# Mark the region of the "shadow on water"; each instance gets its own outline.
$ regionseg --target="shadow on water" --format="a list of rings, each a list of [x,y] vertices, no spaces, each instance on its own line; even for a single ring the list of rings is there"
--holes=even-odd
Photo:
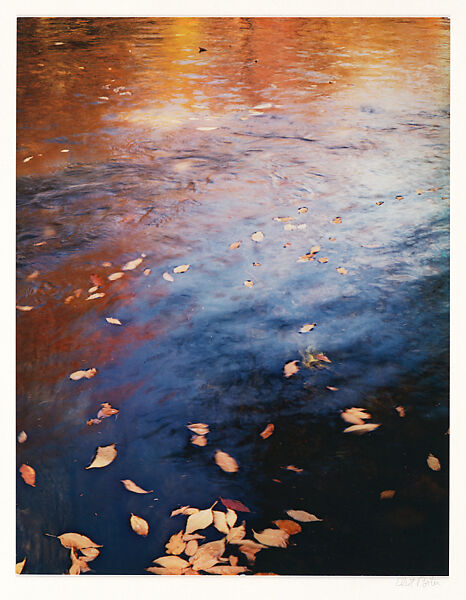
[[[440,19],[92,19],[19,19],[20,60],[18,64],[17,305],[34,307],[17,315],[17,428],[29,436],[18,448],[17,462],[35,467],[37,486],[27,486],[18,474],[17,556],[27,556],[26,573],[65,573],[69,568],[69,552],[45,533],[82,532],[104,546],[90,574],[143,574],[154,558],[163,555],[169,537],[184,527],[185,516],[168,517],[180,504],[208,508],[220,497],[239,499],[252,510],[239,516],[256,532],[285,517],[287,509],[305,509],[323,519],[303,526],[288,548],[261,550],[251,571],[301,575],[440,575],[448,573],[448,224],[448,25]],[[346,433],[341,411],[352,406],[366,407],[379,429],[359,437]],[[118,458],[106,468],[86,470],[97,446],[116,443]],[[186,424],[203,421],[211,426],[206,447],[193,446]],[[239,463],[238,473],[223,473],[213,461],[216,448],[231,454]],[[137,536],[128,525],[131,512],[145,518],[151,526],[147,539]],[[119,409],[119,415],[88,427],[104,401]],[[323,352],[332,362],[304,367],[302,354]],[[130,479],[154,493],[138,496],[123,489],[121,479]],[[95,367],[99,373],[90,380],[70,381],[70,372]],[[139,256],[143,264],[111,282],[108,277]],[[297,374],[285,379],[282,366],[291,360],[301,360]],[[169,282],[161,275],[184,263],[192,266]],[[430,452],[440,460],[441,471],[430,470],[425,461]],[[321,247],[312,261],[296,262],[316,244]],[[97,278],[101,298],[87,301]],[[276,428],[265,441],[259,434],[271,422]],[[298,333],[304,322],[318,324],[309,334]],[[249,237],[259,229],[266,237],[258,244]],[[396,490],[393,499],[380,499],[383,490]],[[108,325],[106,316],[120,319],[122,326]],[[290,226],[273,218],[291,216]]]

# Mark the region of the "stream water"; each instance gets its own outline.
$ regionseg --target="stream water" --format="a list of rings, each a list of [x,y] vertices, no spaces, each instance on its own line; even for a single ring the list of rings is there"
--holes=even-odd
[[[290,546],[260,551],[250,571],[294,575],[339,575],[448,574],[449,150],[449,21],[441,19],[229,18],[23,18],[18,21],[17,305],[34,307],[17,315],[17,431],[25,430],[29,439],[17,447],[17,462],[36,469],[36,487],[28,486],[17,473],[17,559],[27,558],[24,573],[64,573],[70,568],[69,551],[44,533],[80,532],[103,546],[89,574],[142,574],[186,521],[169,513],[182,504],[206,509],[220,497],[241,500],[252,512],[239,514],[249,530],[260,531],[291,509],[303,509],[321,518],[290,538]],[[340,412],[353,406],[366,408],[379,428],[360,436],[348,434]],[[86,470],[97,447],[116,443],[117,459],[106,468]],[[235,457],[240,469],[235,473],[224,473],[213,461],[217,448]],[[209,423],[206,447],[193,446],[187,423]],[[131,512],[148,520],[149,536],[137,536],[128,525]],[[89,426],[104,401],[119,409],[118,415]],[[114,282],[107,277],[143,254],[142,264]],[[137,495],[124,489],[121,479],[131,479],[154,494]],[[324,354],[332,361],[303,366],[306,351]],[[70,380],[71,372],[94,367],[99,371],[92,379]],[[104,297],[87,301],[96,274]],[[284,364],[300,360],[298,373],[285,378]],[[322,247],[312,261],[296,262],[315,245]],[[440,459],[440,471],[430,469],[426,461],[429,453]],[[272,422],[274,434],[265,440],[259,434]],[[317,323],[310,333],[298,333],[304,323]],[[173,267],[189,263],[189,271],[175,275]],[[383,490],[396,490],[393,499],[380,499]],[[265,234],[261,243],[250,240],[256,230]],[[119,318],[122,326],[107,324],[106,317]],[[292,217],[288,224],[274,217]]]

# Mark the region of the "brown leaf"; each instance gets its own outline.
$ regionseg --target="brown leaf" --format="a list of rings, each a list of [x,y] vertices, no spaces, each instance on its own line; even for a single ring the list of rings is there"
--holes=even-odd
[[[110,317],[106,317],[106,321],[110,324],[118,325],[122,325],[121,321],[119,319]]]
[[[16,574],[21,574],[23,569],[26,562],[26,556],[21,562],[17,563],[16,564],[15,570]]]
[[[89,419],[86,424],[89,426],[90,426],[102,423],[101,422],[101,419]]]
[[[332,220],[332,223],[337,224],[341,224],[342,222],[342,221],[341,217],[338,216],[336,217]]]
[[[94,274],[91,274],[90,276],[90,280],[93,285],[98,287],[104,285],[104,281],[103,278],[98,275]]]
[[[289,535],[293,535],[298,533],[302,531],[302,529],[300,525],[294,521],[288,520],[276,520],[272,522],[278,526],[276,527],[278,527],[284,531],[286,531]]]
[[[331,361],[328,357],[323,354],[316,354],[315,357],[317,360],[329,363],[331,363]]]
[[[395,496],[396,492],[395,490],[385,490],[380,493],[380,499],[383,500],[387,499],[391,499]]]
[[[339,389],[340,388],[329,386],[327,386],[325,387],[331,391],[338,391]]]
[[[247,571],[247,567],[241,566],[237,566],[223,565],[221,566],[214,566],[209,568],[205,568],[202,570],[210,574],[221,575],[237,575],[246,571]]]
[[[289,465],[286,467],[286,471],[287,470],[293,471],[299,473],[303,472],[303,469],[301,468],[297,468],[297,467],[293,465]]]
[[[397,406],[396,409],[400,417],[405,417],[406,412],[403,406]]]
[[[255,241],[256,242],[261,242],[264,238],[265,237],[263,233],[260,231],[256,231],[258,232],[254,232],[251,236],[251,240]]]
[[[230,530],[228,524],[227,525],[226,515],[224,512],[218,511],[213,511],[213,523],[215,528],[222,533],[228,534]]]
[[[303,214],[308,212],[308,208],[306,207],[302,207],[298,208],[298,213],[299,213]]]
[[[187,271],[190,267],[190,265],[188,264],[183,264],[185,265],[180,265],[174,268],[173,271],[175,273],[183,273]]]
[[[191,424],[187,425],[187,428],[194,433],[198,435],[205,435],[209,433],[209,425],[204,423],[193,423],[195,424]]]
[[[298,521],[304,522],[308,522],[321,521],[323,520],[318,518],[315,515],[311,514],[306,511],[302,510],[294,510],[290,509],[285,512],[292,518]]]
[[[349,413],[357,416],[362,419],[370,419],[371,415],[369,414],[365,408],[353,407],[346,409],[345,413]]]
[[[194,539],[187,542],[185,549],[185,554],[188,556],[192,556],[197,552],[198,548],[198,541]]]
[[[26,279],[28,280],[32,280],[37,278],[39,276],[40,272],[37,270],[36,270],[29,275],[28,275]]]
[[[375,205],[379,206],[383,204],[385,202],[381,201],[379,201],[375,203],[377,204]]]
[[[78,575],[82,572],[90,571],[86,561],[82,557],[78,557],[76,551],[71,547],[70,555],[72,562],[71,566],[68,573],[71,575]]]
[[[95,543],[88,537],[78,533],[65,533],[57,536],[61,543],[65,548],[73,548],[81,550],[85,548],[99,548],[104,546]]]
[[[229,561],[231,566],[237,566],[238,562],[238,557],[234,555],[230,555],[228,558]]]
[[[90,548],[82,548],[80,549],[81,553],[87,558],[85,558],[86,562],[89,562],[93,560],[99,556],[100,552],[97,548],[92,547]]]
[[[36,476],[35,471],[32,467],[28,466],[30,465],[22,464],[19,469],[19,471],[25,483],[33,487],[35,487],[35,482]]]
[[[146,520],[138,516],[131,513],[130,520],[130,524],[134,532],[144,537],[148,535],[149,531],[149,526]]]
[[[114,415],[119,413],[118,409],[114,408],[108,403],[103,403],[101,404],[102,408],[99,411],[96,418],[101,419],[106,418]]]
[[[332,237],[329,237],[329,241],[334,242],[336,241],[336,238]]]
[[[230,244],[229,248],[231,249],[235,249],[239,248],[241,244],[241,239],[240,241],[234,242]]]
[[[102,267],[108,268],[112,266],[112,263],[107,261],[106,261],[102,263]]]
[[[338,267],[337,269],[336,267],[337,272],[341,274],[347,274],[348,272],[346,268],[342,267]]]
[[[74,372],[68,377],[73,380],[79,380],[83,378],[87,378],[88,379],[93,377],[97,374],[98,370],[95,368],[91,368],[87,370],[81,370]]]
[[[170,282],[174,282],[174,278],[173,277],[170,273],[166,272],[164,272],[162,276],[165,280]]]
[[[199,509],[195,508],[192,508],[188,506],[182,506],[182,507],[173,511],[172,512],[170,516],[171,517],[181,514],[190,515],[199,512]]]
[[[228,454],[220,450],[217,450],[215,456],[215,462],[223,471],[231,473],[237,472],[239,468],[235,459]]]
[[[437,471],[441,470],[441,465],[439,460],[431,453],[429,453],[427,460],[428,467],[432,470]]]
[[[213,512],[211,507],[207,509],[201,510],[189,516],[186,525],[186,534],[208,527],[213,521]]]
[[[122,272],[116,272],[108,276],[108,280],[113,281],[117,280],[124,276],[126,274]]]
[[[151,490],[147,491],[143,489],[137,485],[131,480],[127,479],[123,480],[121,480],[125,488],[129,491],[139,494],[145,494],[153,492],[155,490]]]
[[[122,267],[122,271],[133,270],[139,266],[142,262],[143,259],[139,257],[139,258],[133,260],[128,262]]]
[[[376,429],[380,426],[380,424],[376,424],[366,423],[367,424],[353,425],[347,428],[342,432],[347,433],[355,433],[359,435],[365,433],[370,432]]]
[[[306,333],[311,331],[316,325],[316,323],[311,323],[313,324],[307,323],[303,325],[299,331],[299,333]]]
[[[105,293],[92,293],[87,299],[86,297],[86,301],[90,300],[97,299],[101,298],[105,296]]]
[[[399,195],[398,195],[394,197],[396,198],[394,199],[400,200],[404,198],[403,196]]]
[[[17,439],[18,443],[22,443],[26,442],[28,436],[27,435],[25,431],[21,431],[18,435]]]
[[[299,371],[299,367],[297,365],[299,361],[298,360],[294,360],[289,362],[284,365],[284,374],[286,378],[288,378]]]
[[[169,540],[165,546],[167,554],[174,555],[178,555],[182,553],[186,548],[187,542],[183,540],[184,531],[182,530],[176,534],[172,535]]]
[[[250,288],[254,286],[254,282],[251,280],[245,280],[244,282],[244,286],[245,286]]]
[[[203,447],[207,445],[207,438],[204,436],[195,435],[191,437],[191,443],[198,446]]]
[[[274,431],[274,425],[271,423],[269,423],[266,427],[260,434],[260,436],[264,439],[266,439],[272,435]]]
[[[110,464],[115,459],[117,455],[116,444],[112,444],[100,447],[97,447],[96,453],[90,465],[84,468],[86,469],[97,468],[101,468],[106,466]]]
[[[262,544],[268,546],[285,548],[287,546],[289,535],[287,532],[280,529],[272,529],[268,528],[263,530],[262,532],[258,533],[253,530],[254,537]]]
[[[307,254],[300,256],[297,260],[297,262],[304,262],[313,261],[315,260],[314,255],[310,254],[312,253],[307,253]]]
[[[165,556],[157,558],[151,561],[162,566],[166,568],[182,568],[180,569],[186,568],[190,566],[188,562],[184,559],[183,559],[178,556],[169,556]]]
[[[251,541],[251,543],[255,543],[257,547],[253,547],[249,545],[243,544],[239,546],[239,551],[240,551],[245,555],[249,562],[250,563],[254,563],[255,561],[255,555],[262,549],[266,547],[266,546],[261,545]],[[243,542],[245,541],[247,540],[243,540]]]
[[[227,508],[234,510],[232,511],[245,512],[250,512],[250,509],[246,507],[243,503],[237,500],[228,499],[220,497],[220,500],[223,505]]]

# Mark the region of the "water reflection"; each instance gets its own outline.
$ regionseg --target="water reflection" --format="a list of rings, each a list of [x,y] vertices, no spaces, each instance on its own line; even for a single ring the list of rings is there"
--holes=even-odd
[[[35,307],[18,315],[18,430],[27,430],[30,439],[18,449],[18,461],[35,465],[38,485],[30,490],[18,482],[18,554],[28,554],[27,572],[60,573],[68,568],[62,548],[42,533],[83,532],[106,548],[92,565],[96,573],[142,573],[176,528],[167,515],[179,504],[206,507],[219,496],[240,499],[255,511],[246,517],[256,531],[291,508],[309,509],[325,519],[295,538],[296,547],[259,554],[256,570],[290,574],[341,574],[446,573],[447,557],[448,273],[448,22],[438,19],[58,19],[19,19],[18,34],[18,305]],[[365,405],[382,428],[358,439],[344,435],[340,409]],[[303,369],[287,380],[281,369],[308,347],[325,352],[333,361],[323,369]],[[117,443],[118,459],[104,470],[85,471],[97,445]],[[218,470],[211,457],[218,446],[235,457],[241,468],[233,477]],[[207,447],[192,447],[185,424],[200,421],[211,424]],[[151,523],[150,542],[135,538],[126,520],[132,511]],[[88,428],[85,424],[107,400],[120,409],[119,417]],[[129,477],[157,494],[132,498],[118,480]],[[144,255],[141,267],[112,282],[107,277],[131,259]],[[70,382],[70,372],[95,366],[100,372],[90,381]],[[317,243],[328,262],[295,262]],[[102,299],[87,302],[92,274],[102,277]],[[161,275],[182,263],[191,269],[168,283]],[[442,472],[430,472],[424,460],[431,451],[441,460]],[[383,504],[378,497],[383,489],[397,489],[396,501]],[[275,434],[265,442],[258,435],[269,421],[275,424]],[[287,231],[276,216],[292,216],[297,229]],[[310,334],[297,333],[306,321],[318,323]],[[266,235],[259,245],[249,239],[257,229]],[[108,316],[122,320],[122,328],[106,324]],[[304,468],[301,474],[283,469],[290,464]],[[132,548],[129,556],[118,551],[118,545]],[[398,405],[406,407],[406,418],[395,412]],[[64,303],[78,288],[82,295]],[[364,529],[354,516],[364,514]]]

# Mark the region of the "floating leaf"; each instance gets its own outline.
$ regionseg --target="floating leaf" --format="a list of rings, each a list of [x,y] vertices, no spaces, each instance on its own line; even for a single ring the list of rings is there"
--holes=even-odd
[[[89,426],[96,425],[94,424],[99,424],[101,423],[101,419],[100,419],[94,418],[96,419],[90,419],[85,423]]]
[[[106,317],[106,321],[110,324],[118,325],[122,325],[121,321],[119,319],[110,317]]]
[[[97,548],[93,547],[89,547],[91,548],[81,548],[80,550],[82,554],[86,557],[86,562],[89,562],[93,560],[99,556],[100,552]]]
[[[319,353],[321,354],[316,354],[315,357],[317,360],[329,363],[331,363],[331,361],[326,355]]]
[[[250,563],[254,563],[255,559],[255,555],[261,550],[267,546],[257,543],[250,540],[243,540],[243,543],[238,547],[239,551],[243,553],[246,557]],[[251,543],[245,544],[246,541]],[[255,544],[255,546],[251,546],[251,544]]]
[[[95,543],[91,539],[84,535],[77,533],[65,533],[57,536],[61,543],[65,548],[73,548],[81,550],[85,548],[99,548],[104,546]]]
[[[395,495],[396,491],[394,490],[385,490],[380,493],[380,499],[383,500],[388,499],[392,499]]]
[[[261,263],[255,262],[254,263],[253,261],[252,266],[257,267],[261,266]]]
[[[441,465],[439,460],[431,453],[429,453],[427,460],[428,467],[432,470],[437,471],[441,470]]]
[[[140,257],[138,258],[128,262],[122,267],[122,271],[134,270],[136,268],[141,264],[143,259]]]
[[[226,538],[226,541],[231,544],[240,544],[246,534],[246,531],[244,523],[237,527],[231,528]]]
[[[26,306],[16,305],[16,308],[21,311],[24,312],[28,312],[34,309],[34,307],[32,306]]]
[[[204,538],[206,537],[200,534],[187,534],[185,533],[183,537],[184,540],[188,542],[194,540],[206,539]]]
[[[187,425],[187,428],[194,433],[198,435],[205,435],[209,433],[209,425],[204,423],[193,423],[195,424],[191,424]]]
[[[339,389],[340,388],[329,386],[327,386],[325,387],[331,391],[338,391]]]
[[[241,566],[221,565],[217,565],[219,566],[214,566],[209,568],[205,568],[202,570],[209,574],[222,575],[237,575],[243,573],[247,571],[247,567]]]
[[[162,276],[166,281],[173,282],[174,280],[173,276],[169,273],[168,272],[164,272]]]
[[[237,500],[228,499],[220,497],[220,500],[223,505],[227,508],[234,510],[232,511],[245,512],[250,512],[250,509],[247,507],[241,502]]]
[[[213,523],[213,512],[211,507],[207,509],[201,510],[189,516],[186,525],[186,534],[191,533],[200,529],[204,529]]]
[[[233,555],[230,555],[228,558],[229,561],[231,566],[237,566],[238,562],[238,557]]]
[[[328,257],[320,257],[322,258],[318,258],[317,261],[323,264],[328,262]]]
[[[151,490],[147,491],[143,489],[137,485],[131,480],[127,479],[123,480],[121,480],[125,488],[129,491],[139,494],[145,494],[153,492],[155,490]]]
[[[336,267],[337,272],[341,274],[347,274],[348,272],[346,268],[342,267],[338,267],[337,269]]]
[[[231,249],[235,249],[239,248],[241,244],[241,239],[240,241],[234,242],[230,244],[229,248]]]
[[[341,217],[337,216],[339,217],[335,217],[332,221],[332,223],[337,224],[341,224],[342,222],[342,221]]]
[[[252,280],[245,280],[244,283],[245,286],[250,288],[253,287],[254,283]]]
[[[258,105],[257,105],[252,108],[258,110],[272,108],[273,105],[270,103],[263,103]]]
[[[375,203],[377,204],[375,205],[379,206],[383,204],[385,202],[381,201],[379,201]]]
[[[95,293],[91,294],[87,299],[86,297],[86,301],[97,299],[101,298],[105,296],[105,293],[101,292],[102,293]]]
[[[362,418],[361,418],[357,415],[347,411],[343,411],[340,416],[347,422],[355,425],[359,425],[364,424],[364,422]]]
[[[117,280],[124,276],[125,274],[122,272],[116,272],[108,276],[108,280],[112,281]]]
[[[168,568],[185,568],[190,566],[188,561],[177,556],[164,556],[153,560],[152,562]]]
[[[86,469],[97,468],[101,468],[106,466],[110,464],[115,459],[117,455],[116,444],[113,443],[109,445],[100,447],[97,448],[95,456],[89,466],[85,467]]]
[[[306,323],[308,324],[304,324],[299,331],[299,333],[306,333],[311,331],[316,325],[316,323],[311,323],[313,324]]]
[[[36,474],[34,469],[28,465],[24,464],[22,464],[19,469],[19,471],[25,483],[35,488],[35,484]]]
[[[108,268],[112,266],[112,263],[107,261],[102,263],[102,267]]]
[[[170,518],[179,514],[191,515],[195,513],[199,512],[199,509],[190,507],[188,506],[182,506],[182,507],[171,512]]]
[[[98,287],[104,285],[104,280],[99,275],[95,274],[91,274],[90,276],[90,280],[93,285]]]
[[[285,548],[287,545],[289,537],[289,534],[281,529],[265,529],[261,532],[257,533],[253,530],[254,537],[262,544],[268,546]]]
[[[272,435],[274,431],[274,425],[271,423],[266,426],[266,427],[260,434],[260,436],[264,439],[266,439]]]
[[[286,223],[294,220],[294,217],[287,216],[289,217],[274,217],[273,220],[279,222],[284,222]]]
[[[193,539],[188,542],[187,543],[184,551],[187,556],[193,556],[197,551],[199,546],[197,540]]]
[[[149,276],[151,274],[151,270],[150,268],[146,268],[143,272],[145,276]]]
[[[310,252],[311,254],[315,254],[319,252],[321,250],[321,246],[319,245],[315,245],[311,247]]]
[[[290,535],[293,535],[298,533],[302,531],[302,529],[300,525],[294,521],[288,520],[276,520],[272,522],[277,525],[278,528],[286,532]]]
[[[71,575],[78,575],[82,572],[86,572],[90,570],[86,561],[82,557],[78,557],[74,548],[71,548],[70,556],[72,561],[72,564],[68,572]]]
[[[328,241],[335,242],[336,240],[336,238],[332,237],[327,238],[330,240]]]
[[[285,467],[286,469],[297,473],[302,473],[303,471],[303,469],[301,468],[299,468],[293,465],[289,465]]]
[[[398,413],[400,417],[405,417],[406,412],[403,406],[397,406],[395,409]]]
[[[203,447],[207,445],[207,438],[204,436],[195,435],[191,437],[191,443],[194,445],[201,447]]]
[[[101,419],[106,418],[114,415],[119,413],[118,409],[114,408],[108,403],[102,403],[101,406],[102,407],[99,411],[96,418]]]
[[[183,264],[185,265],[180,265],[174,268],[173,271],[175,273],[183,273],[187,271],[190,267],[190,265],[188,264]]]
[[[315,259],[313,254],[309,253],[306,254],[301,256],[297,259],[297,262],[305,262],[314,261]]]
[[[165,546],[167,554],[175,555],[179,555],[185,550],[187,542],[183,540],[184,531],[182,530],[176,534],[172,535],[169,540]]]
[[[284,224],[284,230],[287,231],[292,231],[297,229],[297,226],[293,224],[289,223],[288,222],[285,226]]]
[[[229,508],[227,510],[226,516],[226,520],[227,524],[230,528],[234,527],[235,524],[237,520],[237,517],[236,512]]]
[[[256,231],[258,232],[254,232],[251,236],[251,240],[256,241],[254,242],[259,242],[263,240],[265,236],[264,235],[261,231]]]
[[[96,368],[91,368],[87,370],[81,370],[74,372],[68,377],[73,380],[79,380],[83,378],[87,378],[88,379],[94,377],[97,373],[98,372]]]
[[[130,523],[131,527],[135,533],[144,537],[148,535],[149,531],[149,526],[146,520],[138,516],[131,513],[130,519]]]
[[[21,562],[17,563],[16,564],[15,570],[16,574],[21,574],[23,569],[26,562],[26,556]]]
[[[213,523],[215,528],[220,532],[228,534],[230,529],[227,523],[226,516],[227,515],[223,512],[219,511],[213,511]]]
[[[217,450],[215,456],[215,462],[223,471],[231,473],[237,472],[239,468],[235,459],[228,454],[220,450]]]
[[[98,286],[94,286],[88,289],[88,293],[91,293],[89,294],[96,292],[98,288]]]
[[[304,522],[308,522],[321,521],[323,520],[318,518],[314,515],[309,513],[309,512],[302,510],[294,510],[290,509],[285,512],[292,518],[298,521]]]
[[[208,126],[204,127],[197,127],[196,129],[199,131],[209,131],[217,129],[217,127],[211,126]],[[203,49],[199,51],[205,51],[205,49]]]
[[[204,570],[213,566],[218,562],[225,550],[225,539],[215,541],[206,543],[201,546],[194,555],[190,557],[189,561],[192,565],[192,568],[196,570]]]
[[[374,424],[369,423],[365,424],[353,425],[347,428],[342,432],[347,433],[355,433],[360,435],[365,433],[370,432],[376,429],[381,425],[379,424]]]
[[[40,272],[37,270],[36,270],[29,275],[28,275],[26,279],[29,280],[33,280],[37,278],[39,276]]]
[[[308,208],[306,207],[302,207],[298,208],[298,213],[299,213],[303,214],[308,212]]]
[[[27,435],[25,431],[21,431],[18,435],[17,439],[18,443],[24,443],[27,439],[28,436]]]
[[[157,575],[183,575],[185,571],[181,568],[175,568],[155,567],[149,567],[144,570]]]
[[[23,159],[23,163],[27,163],[28,162],[34,158],[34,156],[29,156]]]
[[[297,366],[299,361],[298,360],[294,360],[289,362],[284,365],[284,374],[286,378],[288,378],[299,371],[299,367]]]

